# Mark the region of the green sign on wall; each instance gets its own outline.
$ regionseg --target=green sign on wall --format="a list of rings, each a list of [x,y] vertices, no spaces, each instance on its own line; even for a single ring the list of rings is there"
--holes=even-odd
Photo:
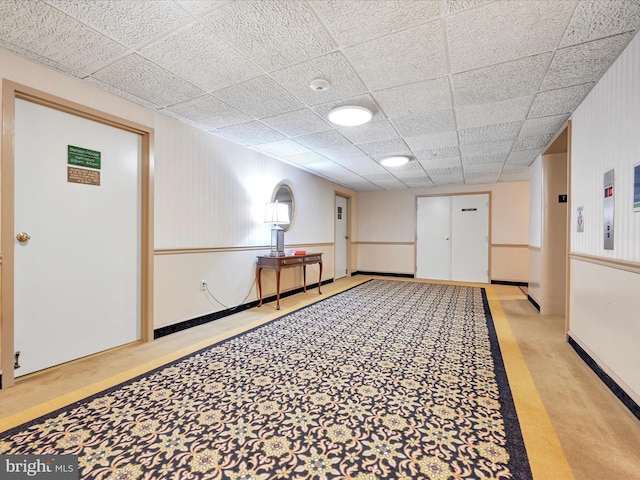
[[[97,169],[101,169],[101,152],[75,146],[68,145],[68,164],[83,167]]]

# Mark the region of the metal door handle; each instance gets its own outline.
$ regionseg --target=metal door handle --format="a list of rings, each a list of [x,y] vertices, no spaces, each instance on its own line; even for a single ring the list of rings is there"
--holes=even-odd
[[[16,235],[16,239],[21,243],[25,243],[29,241],[31,238],[29,234],[25,232],[21,232]]]
[[[448,240],[450,239],[449,236],[447,236],[443,239]]]

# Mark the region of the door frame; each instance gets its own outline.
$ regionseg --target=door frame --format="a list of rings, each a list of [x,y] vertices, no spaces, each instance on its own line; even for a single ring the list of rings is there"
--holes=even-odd
[[[346,263],[347,269],[345,277],[349,277],[351,273],[351,234],[351,196],[334,190],[334,214],[336,216],[337,208],[337,197],[343,197],[346,201],[346,213],[347,217],[346,228]],[[336,259],[337,233],[335,217],[334,217],[334,279],[336,275]]]
[[[141,342],[153,341],[153,149],[154,129],[68,100],[3,78],[2,83],[2,130],[0,176],[1,199],[0,274],[0,294],[1,306],[0,329],[0,369],[2,373],[2,390],[15,384],[14,367],[14,232],[14,177],[15,151],[14,144],[15,122],[15,99],[21,99],[83,118],[140,135],[141,139],[141,202],[140,297]]]
[[[492,207],[493,203],[492,196],[492,191],[484,191],[475,191],[451,193],[440,193],[415,196],[415,222],[414,230],[416,235],[414,241],[414,277],[417,277],[417,256],[418,244],[417,231],[418,199],[425,197],[448,197],[468,195],[472,195],[487,194],[489,203],[488,214],[488,250],[487,254],[488,268],[488,284],[490,284],[492,279]]]

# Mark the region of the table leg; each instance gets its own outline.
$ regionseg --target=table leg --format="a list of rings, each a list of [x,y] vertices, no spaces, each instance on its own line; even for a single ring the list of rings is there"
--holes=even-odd
[[[280,274],[281,272],[279,268],[276,271],[276,278],[277,290],[276,294],[277,298],[277,304],[276,309],[280,311]]]
[[[321,281],[323,265],[322,262],[319,262],[319,273],[318,290],[319,294],[321,294],[322,293],[320,289],[321,285]]]
[[[303,265],[303,292],[306,292],[306,265]]]
[[[256,306],[260,307],[262,304],[262,296],[261,277],[261,272],[262,268],[259,266],[257,266],[257,274],[256,272],[259,295],[259,304]]]

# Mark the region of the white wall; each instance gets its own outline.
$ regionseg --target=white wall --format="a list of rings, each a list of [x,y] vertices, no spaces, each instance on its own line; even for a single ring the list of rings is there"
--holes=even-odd
[[[529,240],[529,226],[528,222],[529,202],[529,182],[513,182],[487,185],[456,186],[401,190],[359,192],[358,225],[358,269],[363,271],[415,274],[416,200],[417,196],[492,191],[491,230],[492,254],[492,279],[526,282],[528,278],[528,266],[527,247]],[[498,272],[499,276],[494,275],[494,271]]]
[[[324,253],[323,279],[333,278],[333,251],[334,235],[333,212],[335,191],[354,197],[354,192],[296,168],[179,122],[174,119],[112,95],[87,83],[32,63],[0,49],[0,78],[5,78],[107,113],[153,128],[155,132],[153,151],[155,159],[155,206],[154,219],[156,252],[155,261],[154,324],[155,328],[225,309],[207,300],[200,290],[200,280],[206,279],[212,292],[226,305],[235,306],[249,293],[247,302],[258,298],[253,284],[255,276],[255,256],[268,252],[270,240],[270,226],[263,223],[264,203],[270,201],[273,189],[279,182],[288,181],[296,198],[296,218],[291,228],[285,235],[285,246],[294,245]],[[302,286],[301,274],[292,271],[283,276],[282,291]],[[264,271],[264,296],[274,294],[275,288],[269,271]],[[318,281],[312,265],[308,270],[308,283]],[[350,204],[354,210],[357,202]]]
[[[638,344],[640,333],[640,213],[632,212],[632,165],[640,160],[640,36],[636,36],[575,112],[573,116],[571,172],[571,190],[572,200],[570,249],[571,253],[569,334],[580,344],[605,371],[611,375],[637,403],[640,398],[640,351]],[[603,173],[615,168],[615,248],[611,252],[603,249]],[[576,233],[577,209],[584,206],[584,233]]]

